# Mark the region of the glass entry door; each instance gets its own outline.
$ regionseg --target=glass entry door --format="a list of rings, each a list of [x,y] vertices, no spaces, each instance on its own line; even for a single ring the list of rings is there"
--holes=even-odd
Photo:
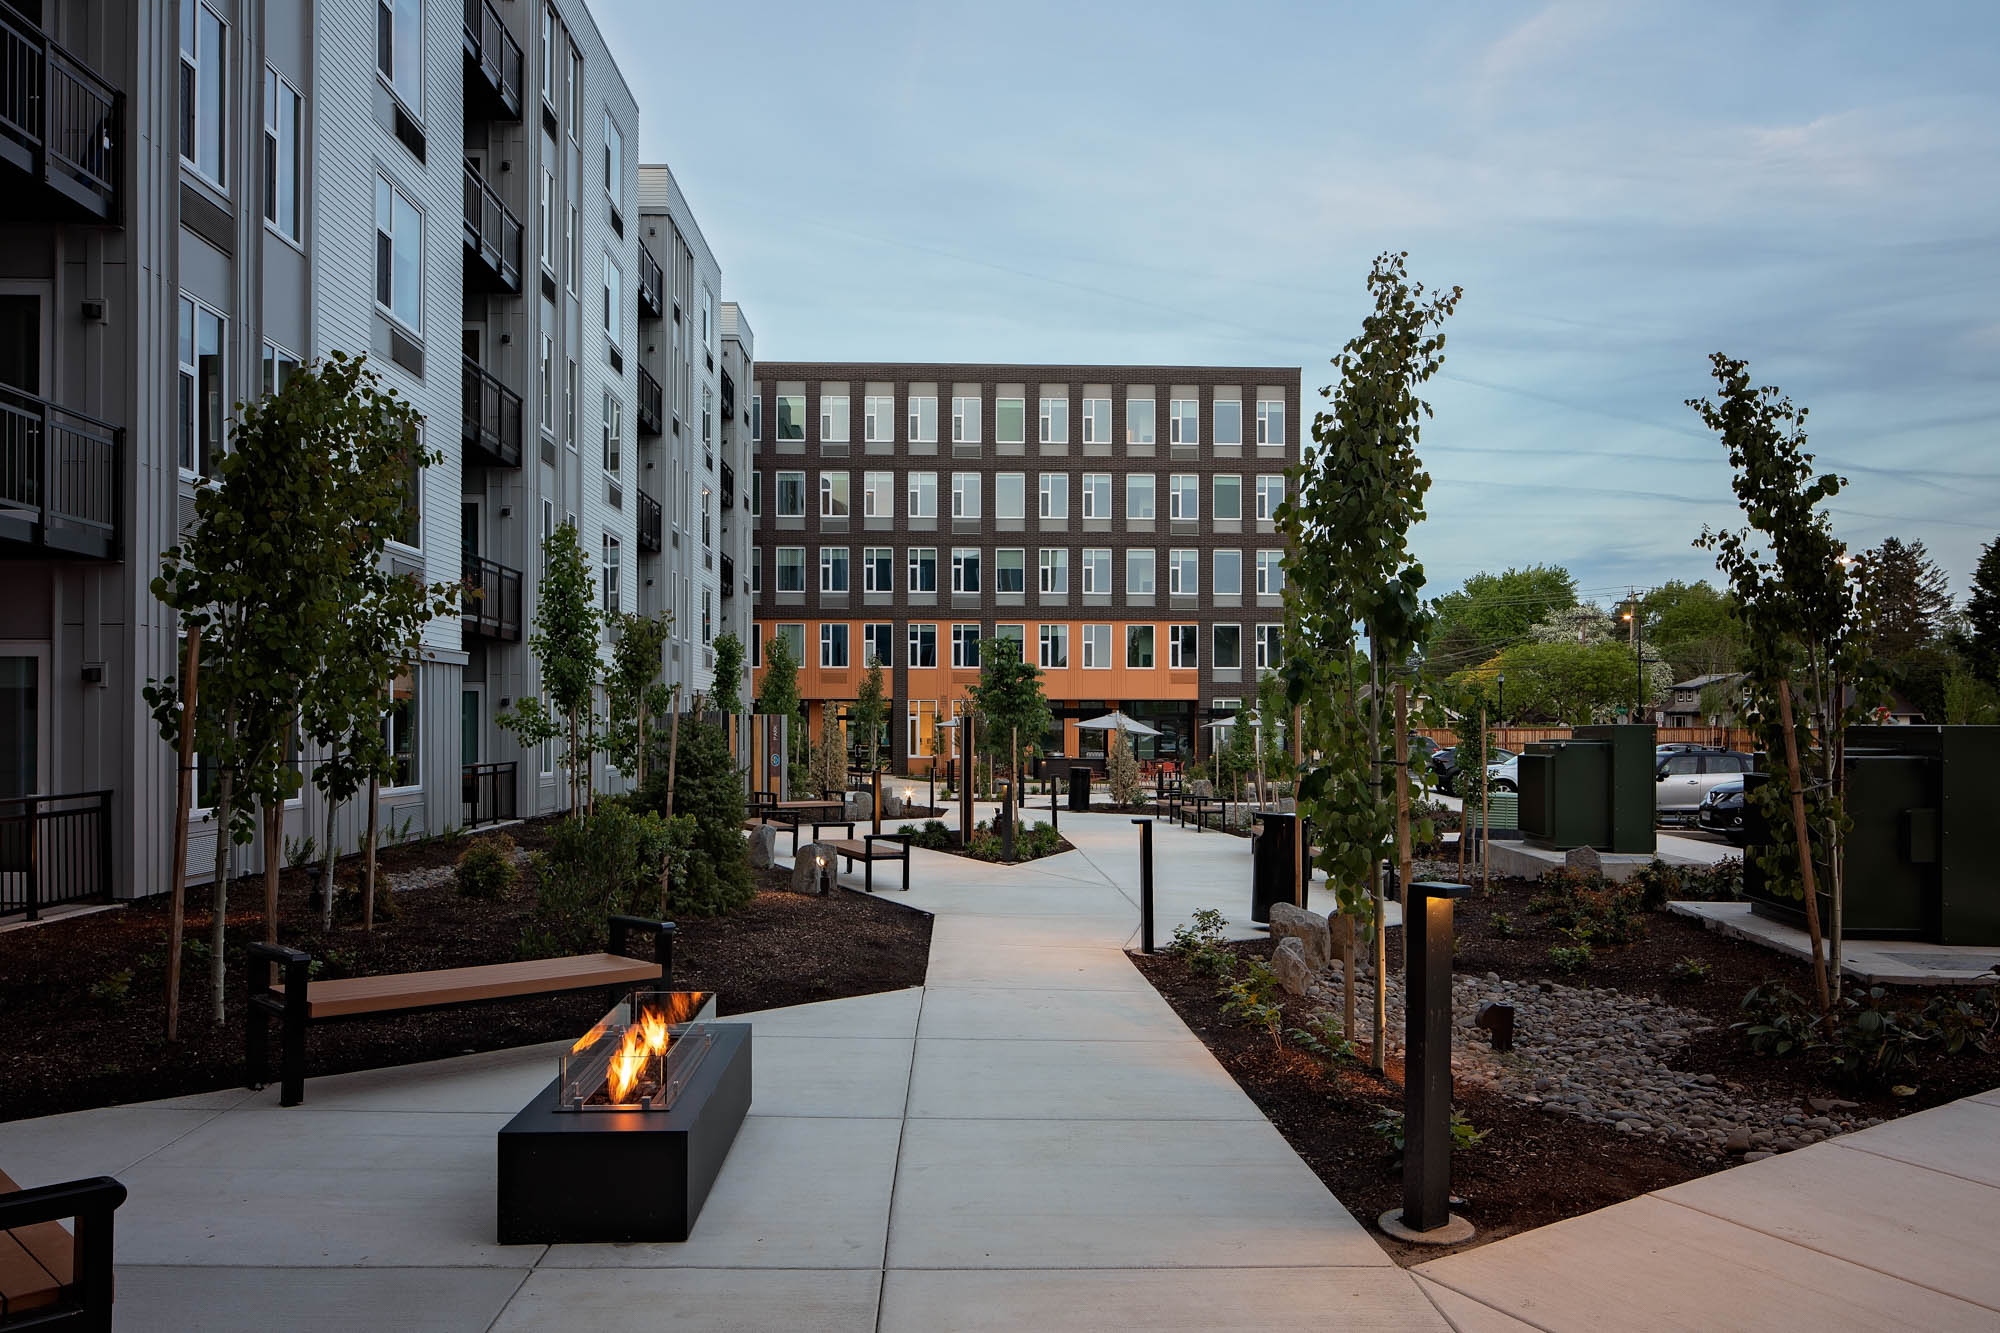
[[[43,792],[42,771],[45,754],[45,714],[41,697],[42,653],[28,654],[0,645],[0,800]]]

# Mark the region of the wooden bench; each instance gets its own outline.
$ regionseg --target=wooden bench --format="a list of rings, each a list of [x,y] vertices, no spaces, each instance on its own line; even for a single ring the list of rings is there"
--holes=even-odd
[[[268,1017],[281,1022],[281,1106],[295,1106],[303,1101],[306,1028],[317,1022],[379,1014],[439,1008],[606,987],[616,996],[643,981],[671,985],[674,924],[627,916],[609,917],[609,952],[411,973],[319,981],[309,981],[310,956],[296,949],[257,942],[248,946],[245,1050],[251,1088],[263,1087],[268,1073]],[[654,935],[654,960],[647,961],[630,956],[626,945],[633,930]],[[283,983],[270,983],[266,962],[283,968]]]
[[[127,1198],[127,1189],[115,1179],[103,1177],[24,1189],[0,1171],[0,1329],[31,1327],[36,1329],[108,1331],[112,1328],[113,1274],[113,1213]],[[59,1223],[66,1217],[75,1220],[74,1235]]]
[[[861,861],[864,865],[864,890],[872,894],[872,866],[875,861],[901,861],[903,866],[902,875],[902,890],[908,892],[910,885],[910,834],[882,834],[870,833],[857,840],[853,839],[835,840],[825,844],[847,863],[846,867],[850,872],[854,861]],[[900,849],[893,852],[881,850],[874,845],[879,842],[889,843]]]

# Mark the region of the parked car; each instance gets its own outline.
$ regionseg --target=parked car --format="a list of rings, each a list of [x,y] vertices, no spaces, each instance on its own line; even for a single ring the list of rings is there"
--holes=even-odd
[[[1507,760],[1488,765],[1488,788],[1493,791],[1514,792],[1518,790],[1518,756],[1510,756]]]
[[[1456,747],[1444,747],[1433,752],[1429,761],[1434,786],[1445,794],[1456,795],[1456,778],[1458,767],[1456,760]],[[1489,758],[1495,763],[1515,758],[1515,752],[1496,746],[1489,751]]]
[[[1752,770],[1755,758],[1747,753],[1720,750],[1674,752],[1659,758],[1656,776],[1656,809],[1659,820],[1692,821],[1702,803],[1714,789],[1731,780],[1740,781],[1742,775]]]
[[[1695,823],[1701,829],[1721,834],[1734,844],[1743,845],[1746,836],[1744,820],[1745,804],[1745,788],[1743,778],[1727,779],[1713,788],[1696,810]]]
[[[1698,752],[1716,748],[1699,742],[1680,741],[1660,743],[1656,745],[1656,757],[1663,757],[1671,753]]]

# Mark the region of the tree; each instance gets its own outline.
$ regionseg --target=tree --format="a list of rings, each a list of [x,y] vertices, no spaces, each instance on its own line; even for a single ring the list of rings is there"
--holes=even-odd
[[[713,646],[715,655],[711,691],[711,701],[714,708],[726,715],[734,715],[741,712],[740,693],[744,655],[744,644],[732,631],[725,631],[714,639]]]
[[[765,646],[763,683],[757,697],[756,711],[762,714],[782,716],[787,719],[788,751],[787,759],[793,785],[803,788],[809,784],[800,770],[800,760],[808,745],[802,702],[798,687],[798,663],[788,638],[780,633],[768,640]]]
[[[1938,636],[1953,607],[1946,574],[1929,555],[1921,538],[1906,543],[1893,535],[1861,557],[1863,590],[1874,625],[1873,634],[1877,653],[1891,661],[1901,661]]]
[[[1540,644],[1593,645],[1624,637],[1624,633],[1606,612],[1592,604],[1580,602],[1568,607],[1551,610],[1529,628],[1525,636],[1528,641]]]
[[[993,638],[979,641],[980,677],[970,691],[977,718],[976,730],[980,748],[1015,779],[1011,791],[1019,792],[1018,756],[1020,747],[1033,747],[1054,727],[1054,719],[1044,694],[1039,666],[1025,660],[1022,641],[1011,638]]]
[[[1124,805],[1131,805],[1139,802],[1143,795],[1138,762],[1129,739],[1122,728],[1113,731],[1107,747],[1107,780],[1114,802]]]
[[[2000,537],[1984,545],[1972,577],[1970,591],[1963,613],[1970,664],[1975,675],[1990,685],[2000,685]]]
[[[1734,595],[1744,629],[1744,664],[1757,729],[1766,754],[1784,757],[1784,781],[1764,784],[1754,792],[1774,827],[1782,827],[1789,803],[1792,842],[1762,851],[1759,860],[1773,890],[1801,895],[1810,939],[1816,1000],[1830,1020],[1832,1009],[1818,900],[1823,873],[1832,890],[1832,976],[1839,978],[1846,818],[1842,807],[1845,729],[1873,703],[1867,627],[1862,597],[1822,504],[1840,493],[1846,480],[1833,474],[1812,475],[1813,456],[1804,451],[1806,409],[1796,407],[1775,387],[1752,388],[1746,363],[1718,353],[1710,357],[1719,400],[1691,399],[1688,403],[1726,446],[1734,473],[1732,486],[1749,526],[1731,533],[1704,528],[1695,545],[1713,551]]]
[[[689,916],[721,915],[747,904],[754,895],[754,886],[741,826],[744,815],[744,789],[723,729],[691,717],[682,722],[674,793],[676,834],[685,829],[686,853],[662,913]],[[654,738],[646,782],[640,787],[637,802],[643,808],[664,813],[668,799],[667,768],[660,739]]]
[[[1422,520],[1429,481],[1417,453],[1422,421],[1431,411],[1417,391],[1443,364],[1444,324],[1461,296],[1460,288],[1429,295],[1407,275],[1406,254],[1379,255],[1366,282],[1375,306],[1333,362],[1341,381],[1320,391],[1332,408],[1315,415],[1315,449],[1291,471],[1297,494],[1278,508],[1277,524],[1286,541],[1284,672],[1289,703],[1301,713],[1304,751],[1321,755],[1321,763],[1297,782],[1298,810],[1321,830],[1319,860],[1344,912],[1373,933],[1375,969],[1373,1066],[1383,1068],[1386,1024],[1386,949],[1382,928],[1385,896],[1376,867],[1390,851],[1398,812],[1384,781],[1382,668],[1400,669],[1409,661],[1427,626],[1420,597],[1425,575],[1409,549],[1409,529]],[[1356,625],[1365,626],[1372,670],[1365,679],[1354,669]],[[1557,606],[1575,602],[1574,584],[1563,574]],[[1536,600],[1521,629],[1547,610],[1551,600]]]
[[[543,542],[544,570],[530,643],[540,669],[541,687],[549,702],[533,696],[522,698],[512,711],[499,715],[496,722],[515,733],[525,748],[562,738],[566,743],[560,761],[567,774],[571,815],[579,818],[588,805],[595,729],[594,694],[600,675],[599,640],[601,614],[587,556],[574,524],[566,521]]]
[[[616,635],[612,651],[612,665],[604,680],[609,714],[606,733],[606,749],[611,761],[641,784],[647,776],[650,723],[662,704],[671,705],[671,695],[663,699],[654,688],[662,669],[662,653],[670,635],[674,618],[670,611],[657,616],[620,612],[608,616]]]
[[[1434,619],[1425,638],[1427,660],[1447,673],[1487,659],[1495,652],[1525,637],[1531,627],[1550,613],[1577,604],[1576,582],[1568,570],[1559,566],[1535,565],[1522,569],[1510,568],[1497,575],[1483,571],[1468,578],[1459,590],[1436,599],[1433,608]]]
[[[881,734],[889,719],[889,702],[886,695],[883,668],[879,660],[871,654],[867,662],[867,668],[850,712],[851,723],[864,739],[868,769],[876,768]]]
[[[811,749],[809,761],[812,784],[822,797],[831,798],[835,793],[844,792],[847,786],[847,750],[841,734],[841,724],[829,711],[824,719],[821,738]]]
[[[1456,696],[1472,708],[1482,704],[1497,718],[1499,675],[1507,677],[1507,713],[1509,721],[1585,724],[1613,717],[1619,708],[1633,705],[1640,681],[1633,651],[1622,639],[1592,642],[1528,642],[1515,645],[1480,666],[1450,677]],[[1651,660],[1645,666],[1645,697],[1648,705],[1661,701],[1667,695],[1674,673],[1664,664]]]
[[[1742,648],[1742,631],[1733,599],[1704,580],[1689,583],[1673,579],[1643,594],[1640,605],[1647,648],[1667,660],[1675,681],[1735,671]]]

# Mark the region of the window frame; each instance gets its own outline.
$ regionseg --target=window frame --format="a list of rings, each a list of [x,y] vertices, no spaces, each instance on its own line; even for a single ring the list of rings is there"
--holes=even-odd
[[[818,474],[818,513],[821,518],[838,518],[844,520],[852,516],[850,474],[845,470],[821,470]]]
[[[995,595],[1025,595],[1025,547],[1003,547],[995,549]],[[1016,587],[1007,587],[1009,572],[1016,576],[1014,580]],[[1015,557],[1010,568],[1008,560],[1010,556]]]
[[[1111,645],[1112,624],[1105,622],[1094,622],[1081,625],[1080,644],[1080,667],[1086,670],[1109,670],[1113,668]],[[1093,658],[1102,658],[1094,662]]]
[[[827,394],[823,392],[819,398],[818,443],[851,443],[851,397],[847,394]],[[839,416],[838,433],[835,433],[830,417],[837,410]]]
[[[937,622],[907,622],[906,640],[908,656],[906,669],[921,670],[933,670],[938,668],[937,647]]]
[[[995,396],[996,416],[995,445],[1026,445],[1026,398],[1022,396]],[[1010,419],[1014,434],[1009,437]]]
[[[265,179],[264,218],[267,226],[283,239],[295,244],[302,242],[304,211],[304,96],[274,65],[265,65]],[[283,220],[283,200],[280,187],[289,153],[290,228]],[[285,132],[284,111],[289,105],[292,115],[288,145]]]
[[[955,470],[952,474],[952,516],[954,520],[981,520],[982,498],[981,473],[976,471]]]
[[[1127,622],[1125,670],[1155,670],[1158,659],[1156,627],[1151,623]],[[1143,643],[1146,660],[1142,663],[1135,663],[1134,659]]]
[[[375,218],[375,310],[419,340],[423,337],[423,294],[426,270],[424,242],[428,219],[422,207],[385,172],[378,168],[374,174],[376,183]],[[397,211],[398,202],[408,207],[416,219],[414,289],[415,323],[408,321],[393,307],[399,290],[396,281],[396,251],[401,219]],[[383,273],[381,268],[385,241],[389,250],[389,303],[382,300]],[[389,231],[383,232],[382,192],[389,191]]]
[[[1039,474],[1038,495],[1039,519],[1067,521],[1069,517],[1069,474],[1065,471],[1044,471]]]
[[[780,443],[803,442],[805,438],[805,412],[806,394],[774,394],[775,435],[774,440]]]
[[[1088,547],[1082,549],[1080,560],[1082,571],[1081,592],[1085,595],[1111,595],[1113,591],[1113,547]],[[1098,581],[1092,574],[1101,567],[1103,586],[1094,586]]]
[[[863,592],[887,594],[894,592],[893,570],[895,558],[893,546],[873,546],[862,548]]]
[[[1038,583],[1040,594],[1047,595],[1067,596],[1069,585],[1069,549],[1064,546],[1040,548],[1038,562]]]
[[[995,486],[995,503],[993,517],[997,520],[1013,520],[1025,522],[1025,472],[1003,472],[994,474]],[[1011,488],[1013,492],[1013,513],[1007,510],[1008,492]]]
[[[851,638],[848,623],[835,621],[821,621],[819,628],[819,666],[825,670],[846,670],[851,662]],[[835,654],[837,646],[839,661],[830,660]]]
[[[851,594],[852,576],[850,548],[845,546],[823,546],[819,547],[819,590],[822,595],[847,595]]]
[[[183,0],[179,38],[182,87],[178,90],[182,100],[177,136],[181,165],[219,191],[227,194],[229,161],[227,132],[229,97],[229,22],[204,0]],[[217,49],[213,68],[203,67],[208,45],[203,41],[203,16],[213,23]],[[214,130],[214,172],[202,162],[203,138],[207,132],[209,119],[219,120]],[[212,100],[203,95],[210,72],[219,83]],[[204,104],[210,102],[217,115],[209,117],[202,115]]]
[[[229,398],[229,364],[230,322],[228,316],[185,290],[177,295],[177,335],[176,464],[182,480],[195,480],[212,475],[213,467],[227,448],[227,406]],[[211,395],[203,392],[201,337],[204,316],[214,320],[218,346],[212,354],[218,384]],[[203,407],[213,402],[214,409],[212,446],[203,428]],[[185,442],[192,467],[180,457]],[[184,391],[185,403],[178,396]]]
[[[1200,474],[1185,474],[1170,474],[1169,491],[1171,521],[1198,521],[1200,517]]]
[[[906,548],[906,569],[908,592],[912,594],[927,594],[935,596],[939,590],[939,579],[938,548],[933,545],[923,546],[913,545]],[[927,564],[929,576],[927,580],[920,577]]]
[[[908,412],[906,439],[908,443],[937,443],[937,437],[938,395],[911,395],[907,398]],[[926,414],[928,418],[928,430],[925,425]]]
[[[954,595],[977,594],[983,592],[981,575],[983,547],[952,547],[952,591]]]
[[[893,425],[896,416],[894,395],[870,395],[864,393],[864,443],[892,444],[896,441]]]
[[[1170,398],[1169,422],[1170,426],[1169,441],[1171,445],[1185,445],[1196,446],[1200,445],[1199,428],[1199,411],[1200,401],[1198,396],[1194,398]]]
[[[1241,447],[1243,443],[1243,406],[1240,398],[1219,398],[1212,399],[1211,412],[1211,443],[1217,447]],[[1235,419],[1233,440],[1224,438],[1222,423],[1225,409],[1233,410]]]
[[[1256,443],[1260,446],[1284,446],[1287,442],[1285,432],[1286,403],[1281,399],[1258,399],[1256,406]],[[1275,431],[1268,429],[1274,421]]]
[[[934,521],[937,517],[938,472],[934,471],[913,470],[905,473],[906,517],[910,519],[929,519]]]
[[[774,591],[779,594],[796,593],[802,596],[806,593],[806,546],[802,545],[780,545],[775,548],[774,577]],[[788,566],[787,554],[795,554],[796,559],[788,563],[789,567],[796,570],[796,587],[787,587],[785,577]]]
[[[1069,399],[1067,395],[1057,396],[1045,395],[1040,397],[1039,408],[1039,444],[1067,444],[1069,433]]]
[[[1070,625],[1066,622],[1043,622],[1038,625],[1038,666],[1045,670],[1070,670],[1069,633]],[[1057,655],[1051,652],[1052,645],[1059,650],[1060,660],[1050,660]]]
[[[802,469],[780,469],[775,472],[774,489],[774,518],[795,518],[803,520],[806,512],[806,471]],[[795,512],[786,509],[786,493],[788,478],[795,484],[796,504]]]
[[[1197,597],[1200,593],[1199,552],[1198,548],[1169,548],[1169,596]]]

